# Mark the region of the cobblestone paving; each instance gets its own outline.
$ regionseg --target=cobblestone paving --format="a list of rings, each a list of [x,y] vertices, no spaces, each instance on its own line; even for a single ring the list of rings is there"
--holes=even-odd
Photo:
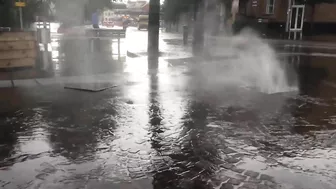
[[[262,157],[261,164],[291,171],[298,171],[298,167],[291,166],[280,162],[279,157],[307,157],[311,149],[321,149],[333,146],[333,134],[329,135],[326,131],[302,133],[295,131],[293,126],[300,126],[300,120],[292,115],[302,113],[304,106],[316,105],[320,107],[325,107],[325,101],[315,98],[291,96],[293,94],[281,94],[267,95],[251,90],[237,88],[214,88],[198,81],[193,74],[186,73],[179,67],[177,72],[171,71],[171,75],[160,75],[160,77],[134,77],[125,84],[113,89],[93,94],[64,90],[62,86],[42,83],[42,86],[15,88],[7,98],[13,107],[1,115],[1,134],[0,175],[0,186],[7,189],[18,188],[161,188],[186,189],[190,188],[251,189],[264,189],[287,188],[274,177],[262,171],[240,167],[244,159]],[[13,95],[19,96],[18,101],[12,99]],[[320,176],[331,177],[328,173]],[[22,173],[20,178],[15,175]],[[311,169],[312,174],[317,172]]]

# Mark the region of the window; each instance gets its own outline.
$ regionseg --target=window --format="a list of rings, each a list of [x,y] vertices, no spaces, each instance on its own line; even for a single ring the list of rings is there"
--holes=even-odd
[[[274,14],[275,4],[275,0],[267,0],[266,9],[266,14]]]

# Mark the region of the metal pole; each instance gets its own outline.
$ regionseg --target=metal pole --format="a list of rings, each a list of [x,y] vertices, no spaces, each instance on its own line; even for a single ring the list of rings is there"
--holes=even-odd
[[[120,33],[118,33],[118,59],[120,59],[120,52],[121,54],[120,49]]]
[[[286,27],[286,32],[289,32],[290,25],[289,27],[290,23],[290,18],[291,12],[292,0],[288,0],[287,14]]]
[[[188,26],[184,25],[183,28],[183,44],[186,45],[187,45],[188,41]]]
[[[21,31],[23,28],[23,24],[22,11],[22,7],[19,7],[20,23],[20,27]]]

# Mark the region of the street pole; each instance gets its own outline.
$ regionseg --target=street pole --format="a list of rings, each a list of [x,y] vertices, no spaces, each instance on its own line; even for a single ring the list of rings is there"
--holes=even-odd
[[[196,17],[193,35],[193,39],[192,50],[195,55],[199,55],[203,53],[204,47],[204,41],[205,43],[204,34],[204,21],[206,5],[206,1],[204,0],[202,0],[198,2],[197,7]]]
[[[22,7],[19,7],[19,11],[20,21],[20,29],[23,30],[23,24],[22,11]]]
[[[148,29],[148,65],[149,69],[154,69],[158,68],[159,47],[159,35],[160,15],[160,0],[150,0],[149,5],[149,10]]]
[[[286,32],[289,32],[290,24],[291,10],[292,4],[292,0],[288,0],[287,14],[286,27]]]

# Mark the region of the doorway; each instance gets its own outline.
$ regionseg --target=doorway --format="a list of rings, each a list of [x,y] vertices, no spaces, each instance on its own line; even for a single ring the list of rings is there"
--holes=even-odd
[[[304,20],[305,10],[305,5],[292,5],[291,9],[289,27],[289,38],[292,39],[296,40],[299,36],[300,39],[302,39],[302,33]]]

